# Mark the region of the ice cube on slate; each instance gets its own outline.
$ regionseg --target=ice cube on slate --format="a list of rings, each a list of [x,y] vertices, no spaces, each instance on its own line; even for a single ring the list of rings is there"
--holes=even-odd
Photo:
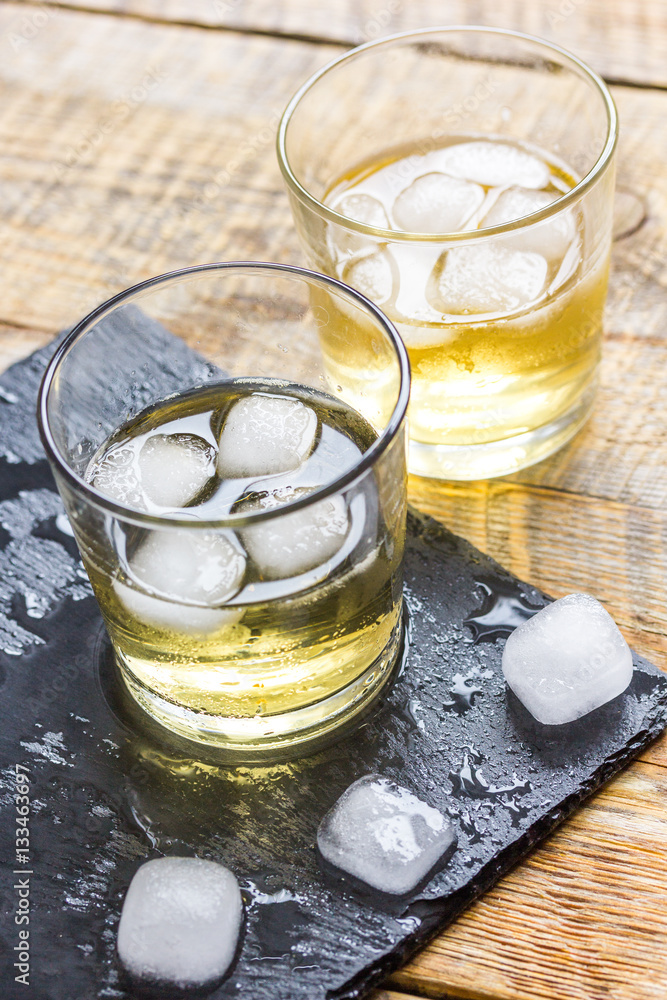
[[[575,236],[574,220],[570,211],[530,228],[519,231],[511,236],[511,249],[540,253],[552,261],[561,261]],[[482,224],[484,228],[502,225],[522,218],[544,208],[555,201],[558,196],[547,192],[524,189],[520,187],[512,187],[503,191],[485,217]]]
[[[273,519],[250,526],[241,531],[243,544],[264,579],[278,579],[289,578],[321,566],[324,574],[328,572],[327,564],[337,553],[346,539],[349,528],[349,518],[346,502],[342,496],[338,495],[320,500],[301,510],[281,514]],[[307,494],[309,490],[282,489],[267,494],[253,505],[254,509],[265,509],[281,505]]]
[[[183,988],[199,986],[219,979],[225,973],[235,955],[242,916],[242,900],[237,880],[230,870],[217,863],[196,858],[167,857],[149,861],[141,866],[132,879],[124,901],[118,930],[117,947],[121,962],[132,975],[142,980],[167,983]]]
[[[432,172],[419,177],[397,197],[393,207],[394,220],[405,232],[422,233],[447,233],[461,231],[474,212],[480,207],[484,198],[484,191],[479,185],[440,173]]]
[[[437,168],[454,177],[463,178],[487,186],[496,186],[519,185],[526,188],[536,189],[546,187],[550,179],[550,172],[546,163],[537,157],[512,145],[504,143],[480,140],[451,145],[431,154],[431,160]]]
[[[422,801],[408,790],[377,774],[369,774],[350,785],[321,822],[316,836],[320,853],[327,861],[381,891],[394,894],[404,894],[415,888],[456,840],[452,826],[440,812]]]
[[[129,559],[127,573],[130,583],[134,577],[135,587],[117,578],[113,583],[115,592],[124,605],[137,619],[155,627],[171,629],[193,635],[210,633],[239,620],[241,613],[237,609],[221,607],[227,599],[235,594],[241,585],[245,571],[246,557],[232,533],[174,529],[151,531]]]
[[[576,720],[621,694],[632,680],[633,668],[631,651],[612,618],[602,605],[590,595],[574,593],[554,602],[517,627],[507,640],[502,659],[502,668],[508,685],[532,715],[544,725],[559,725]]]
[[[199,494],[215,471],[215,452],[212,446],[198,435],[185,433],[157,434],[145,439],[138,456],[138,465],[141,476],[141,485],[148,499],[158,506],[169,508],[184,507]]]
[[[309,455],[316,437],[318,421],[315,411],[296,399],[256,392],[242,398],[232,406],[224,423],[219,442],[218,468],[221,475],[227,478],[267,475],[295,470]]]
[[[508,313],[527,305],[536,299],[544,288],[547,272],[547,261],[539,254],[512,250],[496,244],[454,248],[446,253],[445,262],[438,281],[438,290],[443,310],[450,314],[463,314]]]
[[[350,262],[343,273],[343,281],[358,290],[376,304],[380,305],[391,299],[394,283],[394,269],[390,255],[388,251],[378,251]]]

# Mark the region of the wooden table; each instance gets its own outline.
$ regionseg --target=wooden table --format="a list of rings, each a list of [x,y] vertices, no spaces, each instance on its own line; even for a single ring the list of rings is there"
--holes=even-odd
[[[618,175],[620,237],[615,244],[601,389],[593,420],[571,445],[546,463],[505,479],[465,486],[412,480],[411,499],[516,573],[556,596],[583,589],[603,600],[637,650],[667,669],[667,137],[667,3],[663,0],[373,0],[46,0],[0,3],[0,149],[2,292],[0,300],[0,367],[26,355],[105,297],[143,278],[183,265],[218,259],[250,258],[302,263],[273,150],[278,116],[299,83],[346,46],[403,28],[471,22],[521,29],[555,40],[582,57],[610,81],[622,123]],[[662,740],[590,802],[374,995],[374,1000],[454,997],[481,1000],[663,1000],[667,995],[667,741]]]

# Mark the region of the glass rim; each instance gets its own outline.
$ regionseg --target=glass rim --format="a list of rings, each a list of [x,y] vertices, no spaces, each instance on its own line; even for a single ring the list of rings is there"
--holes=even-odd
[[[603,79],[581,59],[555,43],[523,32],[480,25],[443,25],[399,32],[357,46],[333,59],[310,76],[295,93],[284,110],[279,124],[276,141],[278,163],[289,190],[318,214],[330,222],[359,234],[378,238],[384,242],[405,243],[458,243],[491,238],[540,223],[567,210],[591,187],[610,164],[618,139],[618,115],[613,98]],[[483,229],[443,233],[420,233],[378,228],[358,222],[338,213],[315,197],[301,184],[292,170],[287,152],[287,132],[291,121],[302,99],[321,79],[347,61],[351,61],[367,51],[410,40],[419,41],[427,36],[465,32],[505,36],[524,40],[548,50],[559,57],[559,61],[590,80],[598,90],[606,112],[607,124],[606,140],[598,158],[588,172],[567,192],[545,207],[520,219]]]
[[[226,261],[191,266],[164,273],[137,283],[107,299],[82,318],[63,339],[47,365],[39,387],[37,405],[37,422],[41,440],[47,457],[70,486],[101,510],[127,522],[142,526],[212,530],[243,527],[270,520],[309,506],[350,486],[374,465],[398,433],[406,415],[410,391],[410,366],[407,351],[394,325],[374,303],[362,294],[339,280],[299,266],[261,261]],[[227,515],[221,518],[211,519],[145,512],[117,502],[98,490],[73,470],[56,444],[49,421],[48,406],[50,391],[59,368],[71,349],[97,322],[129,302],[142,292],[168,284],[185,276],[225,271],[267,273],[292,276],[341,292],[372,316],[384,330],[393,346],[399,367],[399,384],[397,398],[386,426],[354,465],[344,473],[304,496],[274,508]]]

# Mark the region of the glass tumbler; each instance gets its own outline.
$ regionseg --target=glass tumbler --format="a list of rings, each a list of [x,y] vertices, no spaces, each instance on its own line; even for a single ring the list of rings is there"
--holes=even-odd
[[[142,709],[171,732],[248,760],[277,753],[294,755],[331,737],[366,710],[389,682],[402,640],[402,569],[406,507],[405,417],[409,391],[409,361],[399,336],[377,307],[336,280],[299,268],[263,263],[220,263],[189,268],[147,280],[110,299],[81,321],[60,345],[46,371],[40,393],[38,414],[42,439],[113,646],[122,684]],[[363,380],[350,391],[334,369],[342,315],[346,339],[358,328],[366,350]]]
[[[345,53],[308,79],[288,105],[279,128],[278,155],[298,233],[311,266],[347,282],[376,302],[396,325],[408,349],[412,370],[409,470],[419,475],[457,481],[508,474],[545,458],[572,437],[590,413],[597,378],[610,253],[617,118],[612,98],[602,80],[578,59],[552,44],[515,32],[477,27],[431,28],[387,37]],[[357,372],[368,349],[361,338],[349,339],[347,368]]]

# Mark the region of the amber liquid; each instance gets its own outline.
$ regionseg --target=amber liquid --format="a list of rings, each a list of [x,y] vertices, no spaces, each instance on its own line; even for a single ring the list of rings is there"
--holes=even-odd
[[[401,564],[404,510],[390,521],[383,510],[381,492],[373,473],[335,498],[349,525],[339,549],[323,564],[279,579],[267,577],[249,552],[236,592],[218,604],[173,596],[166,571],[163,591],[143,587],[132,570],[133,553],[141,550],[151,529],[127,528],[115,540],[118,556],[112,573],[95,558],[100,539],[83,549],[84,560],[127,681],[134,696],[148,711],[170,727],[191,736],[199,724],[208,734],[194,736],[212,742],[259,741],[272,735],[290,736],[290,713],[299,712],[316,725],[319,705],[325,705],[356,682],[369,690],[396,657],[401,609]],[[189,515],[209,520],[242,510],[248,499],[274,489],[311,490],[351,467],[376,438],[375,431],[356,411],[322,392],[282,384],[274,391],[300,400],[318,414],[317,442],[308,461],[295,473],[223,480],[214,472],[201,493],[184,509]],[[229,406],[248,392],[272,393],[270,380],[255,385],[241,380],[195,391],[157,405],[117,431],[98,452],[88,470],[91,482],[108,454],[137,447],[154,433],[197,435],[215,449]],[[233,544],[244,550],[244,528],[234,533]],[[201,536],[215,543],[215,530]]]
[[[409,414],[411,472],[448,478],[481,478],[510,471],[542,458],[574,433],[589,412],[600,353],[602,318],[608,275],[608,259],[587,260],[586,248],[591,222],[576,205],[558,217],[533,228],[529,237],[509,230],[495,245],[504,253],[519,251],[510,261],[514,272],[528,265],[544,269],[544,280],[531,298],[517,279],[515,302],[492,293],[485,307],[486,284],[495,280],[487,261],[476,266],[474,256],[486,241],[472,241],[464,267],[455,243],[371,239],[330,224],[319,264],[375,301],[396,325],[408,349],[412,370],[412,387]],[[394,150],[355,168],[332,184],[324,201],[342,214],[362,194],[369,224],[398,230],[394,215],[397,196],[419,177],[438,169],[438,148],[424,156],[417,147]],[[358,335],[349,338],[344,357],[333,333],[329,336],[329,362],[336,379],[352,385],[368,345],[357,351]],[[537,198],[553,201],[572,188],[576,181],[564,166],[533,149],[529,153],[546,169]],[[482,202],[462,231],[483,229],[496,201],[509,186],[480,185]],[[471,137],[457,137],[440,149],[444,151]],[[347,319],[341,314],[338,320],[344,329]]]

